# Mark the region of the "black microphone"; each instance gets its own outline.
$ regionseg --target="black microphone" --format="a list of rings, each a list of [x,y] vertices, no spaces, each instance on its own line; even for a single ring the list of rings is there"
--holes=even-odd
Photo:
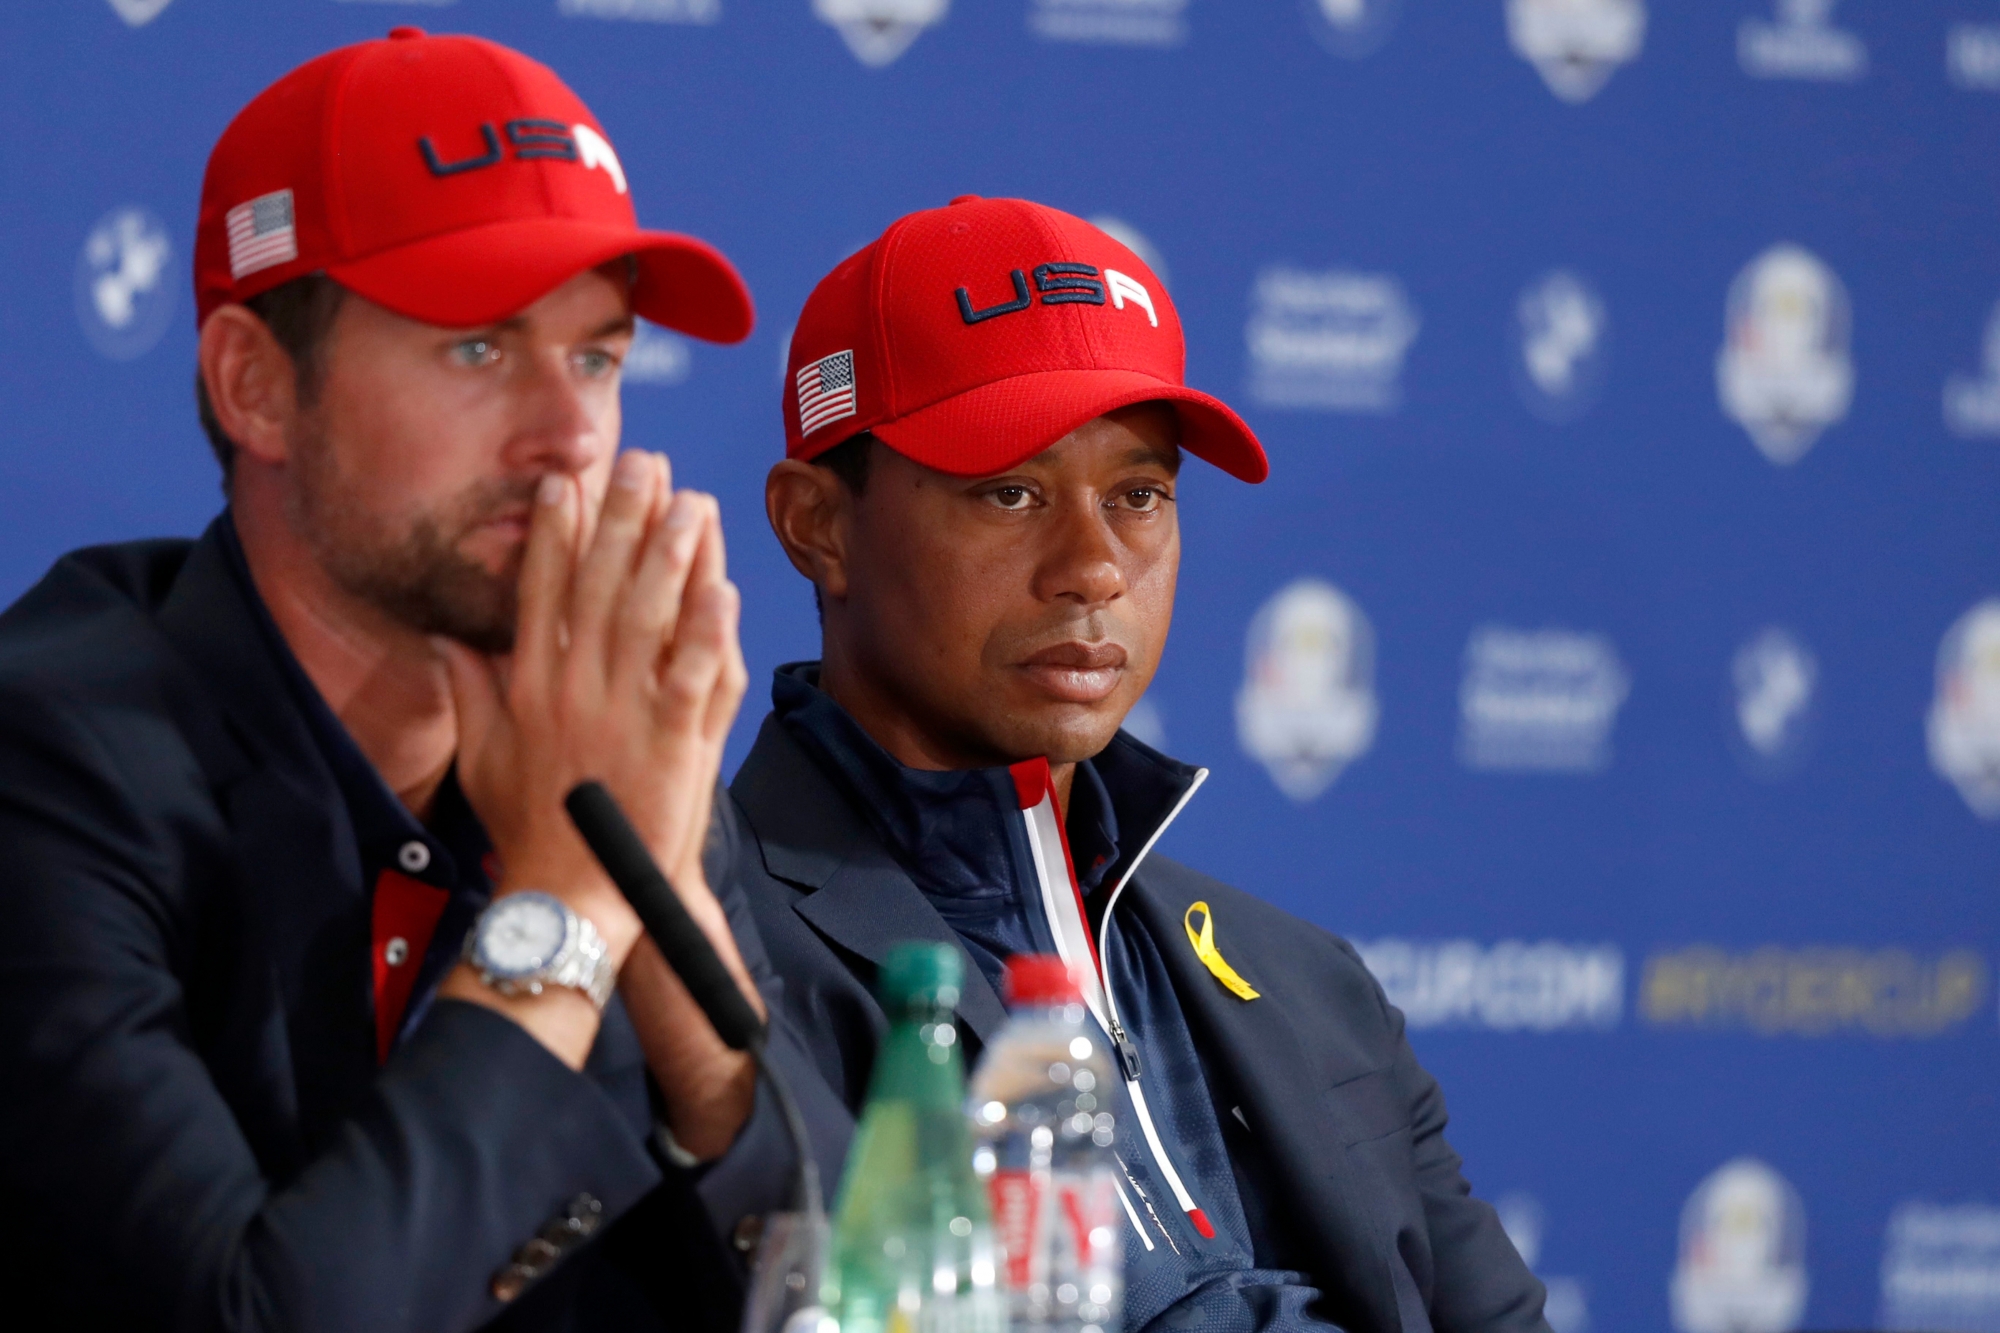
[[[588,780],[573,787],[564,803],[582,838],[634,910],[670,968],[680,977],[723,1041],[733,1049],[747,1052],[761,1047],[766,1036],[764,1025],[608,790],[598,781]]]
[[[679,976],[722,1040],[733,1049],[748,1052],[771,1092],[795,1152],[796,1170],[793,1186],[793,1208],[818,1226],[823,1215],[821,1185],[803,1115],[782,1073],[766,1058],[767,1029],[609,791],[594,779],[577,784],[566,797],[565,806],[580,835],[640,919],[670,968]]]

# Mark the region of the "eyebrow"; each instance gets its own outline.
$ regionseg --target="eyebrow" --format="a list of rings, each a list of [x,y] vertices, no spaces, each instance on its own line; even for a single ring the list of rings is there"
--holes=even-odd
[[[1155,463],[1167,470],[1172,475],[1177,475],[1182,463],[1181,451],[1176,447],[1171,453],[1166,453],[1149,445],[1140,445],[1127,452],[1121,460],[1127,466]]]

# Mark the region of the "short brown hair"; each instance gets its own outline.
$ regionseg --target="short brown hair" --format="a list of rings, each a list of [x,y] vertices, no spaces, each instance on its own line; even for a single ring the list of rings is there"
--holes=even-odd
[[[324,367],[324,345],[345,297],[345,289],[323,273],[313,273],[289,281],[243,302],[244,306],[261,319],[293,362],[297,395],[302,405],[310,405],[317,396]],[[237,444],[224,431],[216,415],[202,375],[197,368],[195,388],[199,418],[221,468],[225,492],[231,481]]]

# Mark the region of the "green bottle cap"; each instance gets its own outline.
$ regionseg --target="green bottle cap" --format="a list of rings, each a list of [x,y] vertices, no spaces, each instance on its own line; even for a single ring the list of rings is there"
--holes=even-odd
[[[959,951],[949,944],[921,941],[908,941],[893,946],[884,960],[878,982],[879,999],[890,1012],[927,1007],[949,1010],[955,1008],[959,998],[963,979],[963,962]]]

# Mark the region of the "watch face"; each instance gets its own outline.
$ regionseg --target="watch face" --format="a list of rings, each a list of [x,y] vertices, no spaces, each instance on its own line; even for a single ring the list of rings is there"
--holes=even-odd
[[[531,977],[543,971],[561,951],[567,936],[567,916],[559,902],[545,893],[525,892],[505,897],[490,908],[481,923],[474,962],[496,978],[510,979]]]

